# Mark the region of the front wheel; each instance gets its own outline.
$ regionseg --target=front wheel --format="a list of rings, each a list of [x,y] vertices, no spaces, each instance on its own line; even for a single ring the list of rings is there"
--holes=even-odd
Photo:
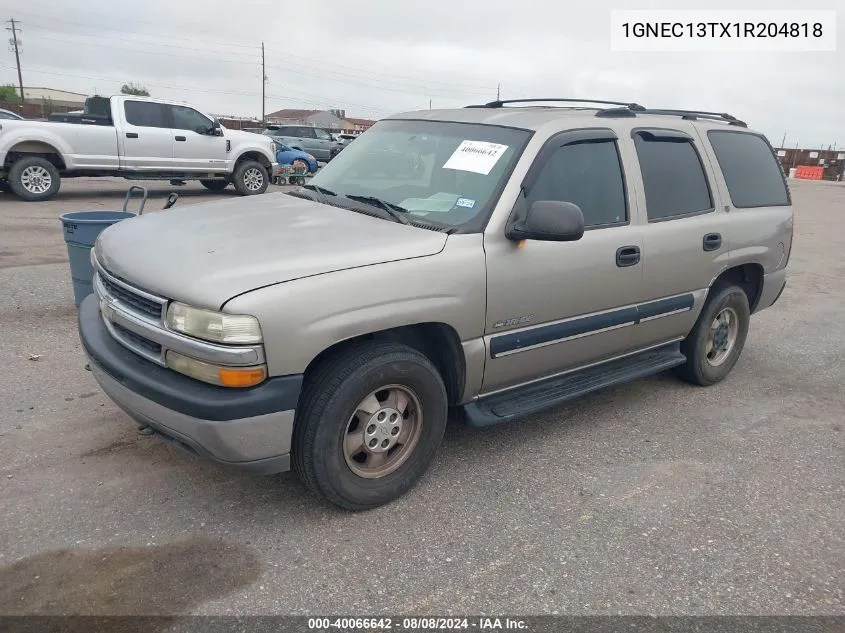
[[[60,187],[60,176],[58,170],[51,162],[39,156],[22,157],[14,163],[9,170],[7,178],[10,189],[17,196],[26,201],[46,201],[55,196]]]
[[[747,296],[743,289],[735,285],[716,285],[712,290],[692,331],[681,344],[681,351],[686,357],[686,363],[677,368],[678,375],[688,382],[702,386],[708,386],[721,381],[728,375],[738,360],[744,347],[750,324],[750,309]]]
[[[206,180],[199,180],[202,186],[211,191],[221,191],[225,189],[230,183],[225,180]]]
[[[371,509],[397,499],[417,483],[428,469],[442,440],[447,421],[447,399],[445,387],[439,373],[426,356],[402,344],[370,343],[355,346],[325,362],[307,379],[295,425],[292,450],[294,468],[307,486],[334,504],[349,510]]]
[[[253,195],[262,194],[266,191],[269,184],[269,176],[266,168],[259,161],[247,160],[237,165],[233,178],[236,190],[242,195]]]

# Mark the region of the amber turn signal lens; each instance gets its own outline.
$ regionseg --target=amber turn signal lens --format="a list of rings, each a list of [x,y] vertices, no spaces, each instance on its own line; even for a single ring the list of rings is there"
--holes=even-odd
[[[221,385],[228,387],[248,387],[256,385],[264,381],[266,374],[263,368],[253,368],[249,369],[219,369],[218,373]]]
[[[166,353],[166,365],[171,369],[201,381],[220,386],[239,388],[251,387],[264,381],[267,376],[267,370],[265,365],[239,368],[223,367],[188,357],[170,350]]]

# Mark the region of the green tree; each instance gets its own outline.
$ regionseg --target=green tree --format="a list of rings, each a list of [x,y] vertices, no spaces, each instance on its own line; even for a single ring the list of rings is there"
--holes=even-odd
[[[133,81],[129,83],[125,84],[121,87],[121,93],[127,95],[141,96],[145,96],[149,97],[150,93],[146,87],[140,85],[136,85]]]
[[[10,85],[0,85],[0,101],[16,103],[20,103],[20,97],[18,91],[14,86],[9,84]]]

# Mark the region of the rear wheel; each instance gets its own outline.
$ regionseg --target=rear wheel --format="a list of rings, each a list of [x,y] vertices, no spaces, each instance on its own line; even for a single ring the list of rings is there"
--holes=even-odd
[[[681,350],[688,360],[677,369],[678,376],[691,383],[703,386],[711,385],[721,381],[728,375],[738,360],[744,347],[750,323],[750,309],[746,293],[737,285],[717,284],[712,290],[693,330],[681,344]]]
[[[242,195],[252,195],[261,194],[265,192],[269,184],[269,178],[267,170],[259,161],[247,160],[237,165],[233,178],[236,190]]]
[[[56,167],[46,159],[39,156],[31,156],[18,159],[10,168],[8,174],[8,183],[11,190],[18,197],[26,201],[45,201],[55,196],[60,187],[60,176]]]
[[[226,188],[230,183],[225,180],[200,180],[201,185],[211,191],[220,191]]]
[[[417,483],[427,470],[442,440],[447,420],[447,399],[445,387],[439,373],[426,356],[404,345],[383,343],[370,343],[356,346],[323,363],[307,380],[295,426],[292,449],[294,468],[308,487],[336,505],[351,510],[362,510],[380,506],[401,496]]]

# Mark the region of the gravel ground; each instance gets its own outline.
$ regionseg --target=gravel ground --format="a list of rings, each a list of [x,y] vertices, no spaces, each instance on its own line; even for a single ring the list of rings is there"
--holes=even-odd
[[[155,439],[136,435],[134,424],[104,396],[83,364],[58,213],[72,210],[119,209],[129,182],[105,179],[68,181],[55,201],[33,205],[0,193],[1,356],[8,365],[0,378],[0,613],[8,614],[510,614],[845,614],[845,419],[845,327],[845,186],[792,180],[797,232],[787,289],[776,306],[755,316],[744,355],[727,381],[708,389],[693,388],[664,375],[607,391],[524,421],[478,431],[452,423],[433,469],[420,485],[396,503],[367,513],[349,514],[319,502],[290,474],[263,478],[195,460]],[[180,188],[178,206],[224,197],[190,185]],[[171,186],[152,188],[149,209],[160,209]]]

